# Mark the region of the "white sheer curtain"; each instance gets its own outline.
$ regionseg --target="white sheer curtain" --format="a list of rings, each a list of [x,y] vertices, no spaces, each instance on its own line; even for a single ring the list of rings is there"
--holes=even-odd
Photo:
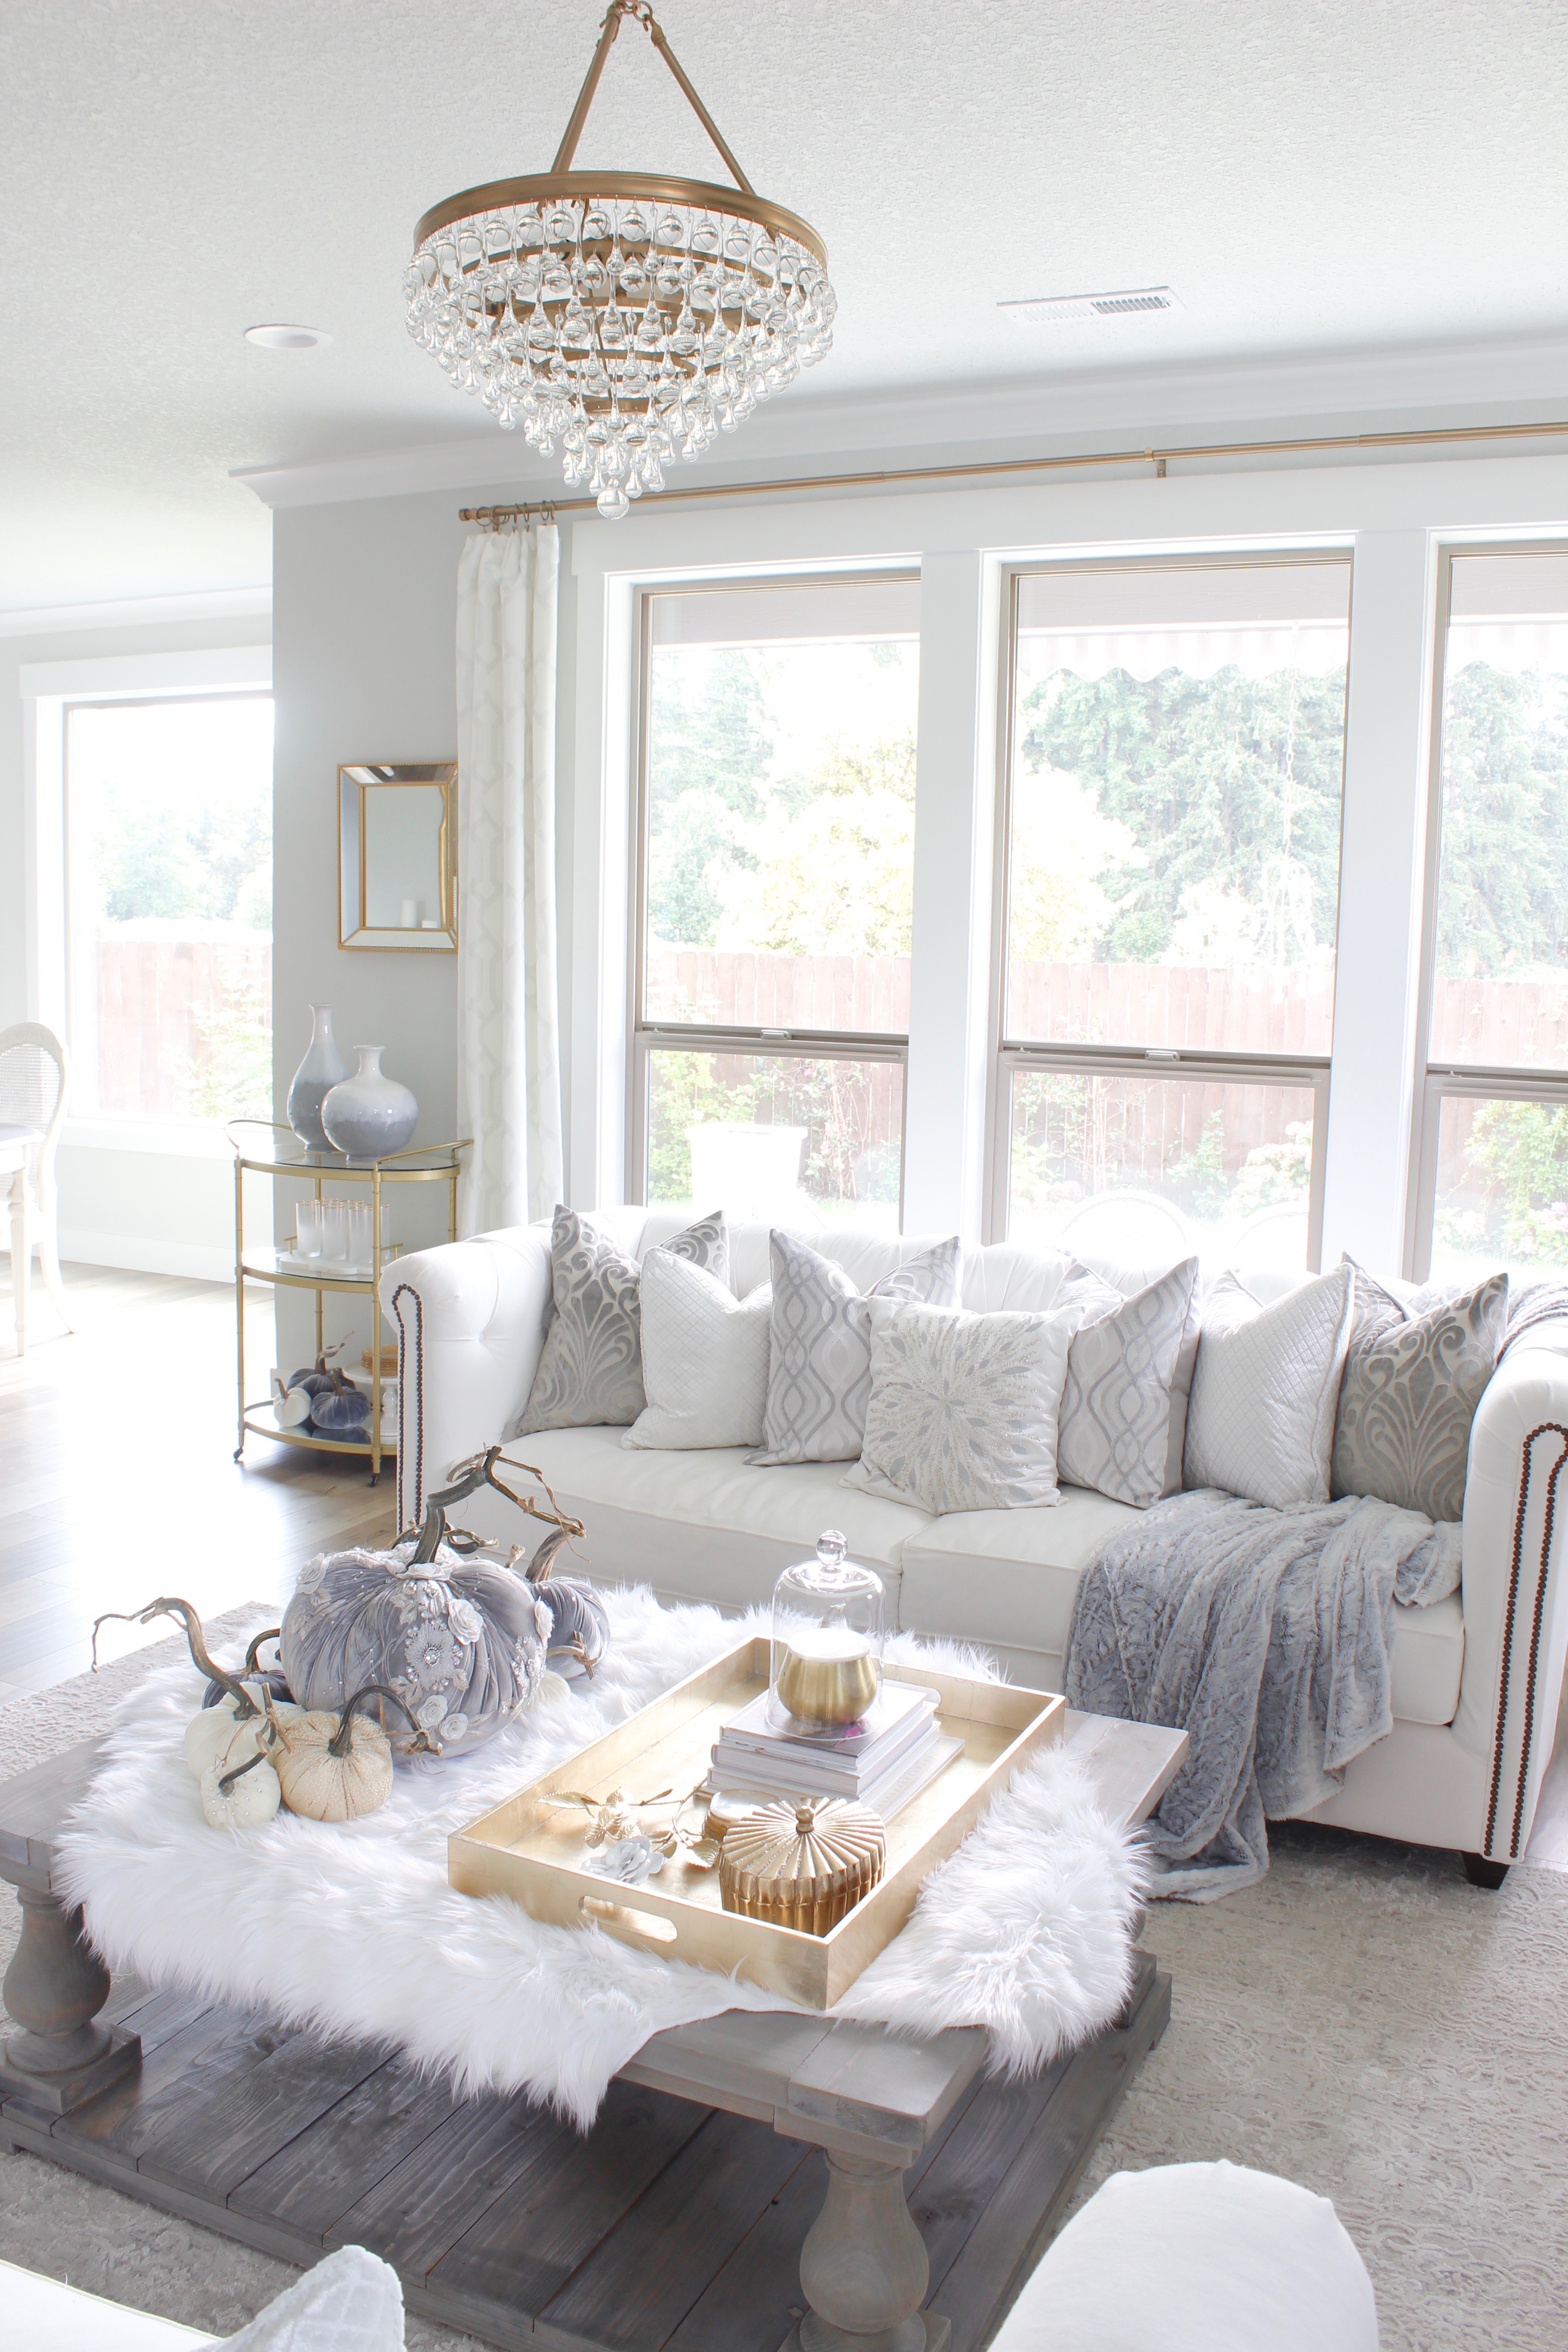
[[[464,1161],[459,1227],[466,1235],[549,1215],[562,1192],[562,1122],[557,992],[553,802],[559,532],[549,524],[520,532],[481,532],[465,541],[459,566],[457,629],[458,731],[458,1134],[474,1139]]]

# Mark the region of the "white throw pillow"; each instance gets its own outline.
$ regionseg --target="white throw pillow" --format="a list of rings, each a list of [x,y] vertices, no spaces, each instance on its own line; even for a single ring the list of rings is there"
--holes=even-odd
[[[768,1377],[771,1288],[765,1284],[738,1301],[725,1284],[699,1265],[656,1246],[643,1261],[640,1281],[642,1372],[647,1403],[621,1441],[625,1446],[680,1450],[761,1444]]]
[[[1213,1486],[1274,1507],[1329,1502],[1331,1461],[1338,1397],[1353,1318],[1353,1269],[1344,1264],[1265,1307],[1232,1273],[1218,1278],[1205,1300],[1186,1426],[1184,1473],[1187,1488]]]
[[[1078,1308],[1060,1314],[1008,1311],[982,1314],[870,1298],[865,1302],[871,1330],[871,1386],[861,1458],[842,1482],[933,1514],[1056,1504],[1058,1424],[1070,1339],[1079,1318]]]

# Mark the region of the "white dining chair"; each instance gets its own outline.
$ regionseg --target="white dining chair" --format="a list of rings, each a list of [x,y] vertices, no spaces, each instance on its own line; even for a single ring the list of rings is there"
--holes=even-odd
[[[68,1330],[71,1329],[58,1261],[55,1158],[68,1097],[69,1067],[66,1047],[43,1024],[21,1023],[0,1032],[0,1186],[5,1186],[9,1207],[12,1269],[17,1354],[26,1354],[32,1253],[37,1246],[46,1287]]]

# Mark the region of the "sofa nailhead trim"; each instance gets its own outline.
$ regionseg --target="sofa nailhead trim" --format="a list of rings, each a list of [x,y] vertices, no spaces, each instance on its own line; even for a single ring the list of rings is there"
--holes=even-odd
[[[396,1472],[397,1515],[401,1530],[417,1523],[423,1513],[423,1300],[415,1286],[405,1282],[395,1288],[390,1304],[398,1326],[399,1425]],[[406,1376],[407,1331],[401,1302],[405,1297],[413,1298],[415,1327],[414,1505],[411,1514],[405,1505],[405,1467],[408,1454],[408,1385]]]
[[[1544,1423],[1530,1432],[1524,1440],[1521,1485],[1516,1514],[1503,1643],[1489,1801],[1482,1852],[1489,1859],[1517,1861],[1535,1721],[1536,1685],[1549,1564],[1555,1520],[1558,1480],[1568,1462],[1568,1425]],[[1552,1433],[1563,1441],[1548,1477],[1542,1538],[1537,1570],[1524,1700],[1524,1727],[1508,1853],[1495,1856],[1492,1851],[1500,1801],[1526,1521],[1535,1440]]]

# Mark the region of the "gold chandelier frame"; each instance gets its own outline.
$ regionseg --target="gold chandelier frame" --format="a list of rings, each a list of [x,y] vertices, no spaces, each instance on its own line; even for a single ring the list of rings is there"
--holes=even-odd
[[[826,245],[815,230],[795,214],[757,194],[675,56],[647,0],[611,0],[593,58],[550,172],[479,184],[432,206],[419,220],[415,234],[416,252],[434,235],[455,223],[521,207],[604,200],[682,205],[750,221],[773,234],[784,234],[809,252],[825,270],[827,263]],[[624,18],[631,18],[647,32],[735,180],[735,187],[668,174],[617,171],[593,173],[571,170],[571,163],[605,66]]]

